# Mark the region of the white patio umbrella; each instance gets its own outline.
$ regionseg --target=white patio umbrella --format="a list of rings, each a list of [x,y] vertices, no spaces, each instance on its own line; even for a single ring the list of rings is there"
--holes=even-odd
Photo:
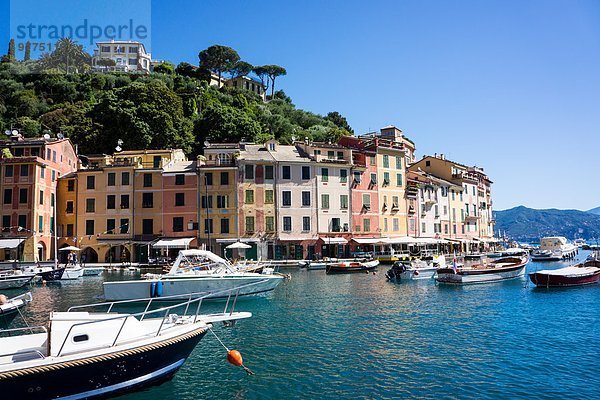
[[[250,249],[251,247],[251,246],[241,242],[236,242],[226,247],[228,249]]]
[[[81,251],[81,249],[77,247],[73,246],[70,246],[59,249],[58,251]]]

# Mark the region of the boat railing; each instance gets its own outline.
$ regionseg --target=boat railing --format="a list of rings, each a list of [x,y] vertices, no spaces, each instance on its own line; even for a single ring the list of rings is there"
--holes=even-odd
[[[117,315],[113,317],[90,321],[82,322],[71,325],[63,341],[57,354],[57,357],[61,355],[65,345],[74,328],[82,326],[95,324],[110,321],[123,320],[123,321],[110,347],[115,347],[127,321],[130,317],[137,318],[141,321],[148,315],[164,313],[160,324],[154,336],[159,336],[171,310],[185,306],[185,310],[182,318],[188,316],[188,312],[191,305],[196,304],[196,310],[193,316],[193,323],[197,322],[203,299],[217,295],[228,295],[227,299],[223,312],[224,315],[233,315],[239,294],[241,289],[258,285],[269,281],[266,279],[242,285],[219,291],[209,292],[197,292],[184,295],[176,295],[157,298],[151,298],[127,300],[123,300],[70,307],[67,312],[104,306],[108,306],[107,314],[112,310],[115,305],[138,303],[147,301],[148,303],[142,312]],[[149,309],[154,300],[175,300],[182,299],[188,298],[186,302],[180,303],[155,309]],[[231,309],[229,306],[233,297]]]

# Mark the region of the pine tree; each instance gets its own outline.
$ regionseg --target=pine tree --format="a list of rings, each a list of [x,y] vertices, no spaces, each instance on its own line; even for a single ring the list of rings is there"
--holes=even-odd
[[[25,49],[24,61],[29,61],[31,58],[31,45],[30,41],[27,41]]]
[[[15,40],[13,39],[11,39],[9,43],[8,54],[8,58],[9,62],[14,62],[16,61],[16,57]]]

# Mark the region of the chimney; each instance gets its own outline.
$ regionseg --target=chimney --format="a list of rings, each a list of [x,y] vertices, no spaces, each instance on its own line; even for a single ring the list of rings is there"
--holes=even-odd
[[[440,154],[440,158],[441,160],[445,160],[445,156],[442,152],[442,154]]]

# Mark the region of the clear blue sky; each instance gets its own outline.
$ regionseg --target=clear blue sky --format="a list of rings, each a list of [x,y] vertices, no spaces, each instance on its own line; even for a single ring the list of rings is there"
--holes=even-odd
[[[600,1],[376,1],[174,1],[152,1],[152,50],[154,58],[197,63],[197,52],[213,44],[230,45],[252,64],[281,64],[289,74],[278,82],[298,107],[322,114],[335,110],[346,116],[358,134],[390,124],[398,125],[417,145],[418,155],[444,153],[452,160],[484,167],[494,182],[494,209],[503,209],[522,204],[536,208],[565,208],[588,209],[600,205],[600,186],[597,175],[600,170]],[[0,21],[7,21],[9,0],[1,0]],[[0,43],[8,42],[8,24],[1,22]],[[63,9],[66,16],[72,11]]]

